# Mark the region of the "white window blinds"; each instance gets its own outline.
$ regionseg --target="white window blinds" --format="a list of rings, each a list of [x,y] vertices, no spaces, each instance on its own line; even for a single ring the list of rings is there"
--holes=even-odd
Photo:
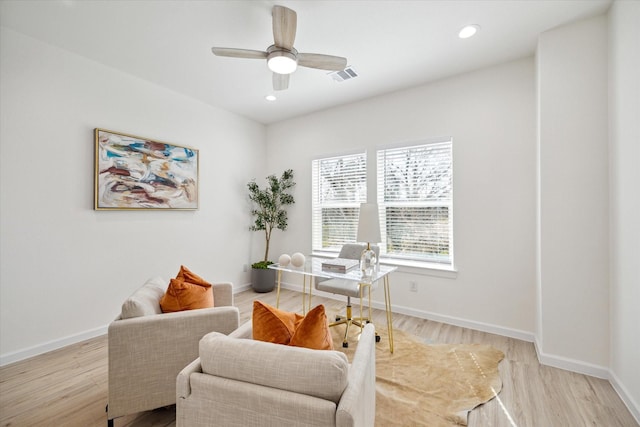
[[[399,258],[452,264],[452,141],[448,140],[377,151],[377,181],[378,201],[381,218],[381,230],[383,242],[381,249],[382,255],[391,258]]]
[[[325,251],[338,252],[344,243],[355,242],[360,203],[366,202],[366,153],[355,154],[314,160],[312,164],[312,250],[317,251]]]

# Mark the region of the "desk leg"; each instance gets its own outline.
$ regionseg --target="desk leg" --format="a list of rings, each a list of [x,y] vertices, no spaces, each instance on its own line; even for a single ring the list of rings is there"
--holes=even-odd
[[[281,285],[281,278],[282,272],[281,270],[277,270],[277,293],[276,308],[279,308],[280,291]]]
[[[394,349],[393,328],[392,321],[391,303],[390,296],[389,283],[388,274],[384,278],[385,305],[386,311],[388,332],[389,338],[389,344],[390,352],[393,353]]]
[[[368,288],[368,316],[369,322],[373,322],[372,316],[371,301],[371,285],[369,285]]]
[[[303,283],[302,302],[302,309],[303,315],[306,315],[306,275],[303,274]]]
[[[364,284],[360,283],[359,286],[360,307],[359,318],[360,328],[361,330],[360,332],[361,334],[365,324],[363,317],[363,288]]]

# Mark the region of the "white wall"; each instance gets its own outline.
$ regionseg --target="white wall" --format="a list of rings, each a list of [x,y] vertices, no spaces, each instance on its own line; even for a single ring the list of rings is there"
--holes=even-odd
[[[609,363],[613,384],[639,419],[640,381],[636,363],[640,358],[640,294],[639,172],[640,104],[638,41],[639,2],[615,1],[609,15],[609,153],[606,147],[606,24],[601,17],[543,33],[538,49],[538,112],[536,116],[535,72],[532,59],[524,59],[269,126],[266,138],[263,126],[2,28],[0,44],[0,364],[98,334],[118,312],[122,300],[151,275],[173,276],[181,262],[210,280],[231,280],[238,286],[249,282],[241,267],[257,259],[263,250],[261,234],[247,232],[246,181],[292,167],[298,184],[288,232],[274,234],[272,259],[282,252],[310,252],[310,159],[360,149],[374,151],[378,145],[446,135],[454,137],[454,216],[456,275],[450,278],[405,269],[392,277],[393,305],[401,311],[525,338],[535,330],[544,361],[593,364],[598,374]],[[93,212],[93,127],[102,127],[199,148],[201,157],[200,189],[201,209],[195,212]],[[538,305],[534,304],[535,260],[540,264]],[[418,294],[408,292],[410,280],[418,281]],[[535,233],[537,196],[539,200],[539,233]],[[536,117],[540,140],[536,151]],[[542,244],[536,249],[535,234]]]
[[[413,89],[371,99],[271,125],[267,129],[269,171],[277,172],[292,167],[297,175],[296,204],[291,211],[290,230],[274,236],[273,254],[311,251],[311,160],[317,157],[361,150],[375,151],[380,145],[449,135],[453,137],[454,169],[454,240],[457,277],[449,278],[403,272],[395,273],[391,280],[392,301],[395,309],[417,315],[441,319],[478,328],[526,338],[534,330],[535,198],[535,120],[534,63],[531,57],[440,81]],[[412,280],[418,283],[418,293],[410,292],[408,283]],[[377,293],[376,301],[383,302],[383,293]]]
[[[562,361],[576,361],[594,367],[593,375],[606,375],[608,363],[609,313],[608,227],[607,66],[607,24],[605,15],[545,32],[539,36],[537,52],[539,184],[539,263],[540,329],[536,339],[543,363],[555,364]]]
[[[80,338],[105,332],[104,328],[118,313],[124,299],[152,275],[174,276],[182,263],[211,281],[232,281],[236,286],[246,284],[250,279],[241,267],[252,260],[246,182],[264,173],[265,129],[262,125],[182,96],[139,79],[11,31],[2,28],[0,51],[1,128],[0,135],[0,215],[1,223],[0,284],[0,356],[3,364]],[[109,212],[93,210],[94,145],[92,132],[96,126],[200,149],[200,210],[191,212]]]
[[[636,419],[640,420],[640,371],[637,366],[640,359],[640,238],[640,58],[640,32],[637,25],[640,21],[640,1],[615,1],[609,13],[609,97],[610,179],[610,283],[611,342],[610,365],[613,383],[634,413]]]

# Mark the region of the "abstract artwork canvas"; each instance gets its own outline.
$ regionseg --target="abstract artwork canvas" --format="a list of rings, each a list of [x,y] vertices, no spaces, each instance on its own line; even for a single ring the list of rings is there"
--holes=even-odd
[[[198,175],[199,159],[198,150],[190,148],[96,128],[95,133],[95,210],[146,209],[193,210],[198,209]]]

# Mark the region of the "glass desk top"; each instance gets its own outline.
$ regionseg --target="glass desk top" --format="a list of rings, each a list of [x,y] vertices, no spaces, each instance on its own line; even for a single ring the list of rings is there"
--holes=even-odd
[[[267,268],[279,271],[295,273],[317,277],[342,279],[359,282],[365,284],[371,284],[383,278],[398,268],[394,266],[382,265],[378,264],[375,273],[369,278],[363,278],[363,274],[359,267],[354,268],[346,273],[340,273],[322,270],[322,263],[331,260],[330,258],[308,257],[302,267],[295,267],[290,264],[286,266],[280,266],[280,264],[271,264]]]

